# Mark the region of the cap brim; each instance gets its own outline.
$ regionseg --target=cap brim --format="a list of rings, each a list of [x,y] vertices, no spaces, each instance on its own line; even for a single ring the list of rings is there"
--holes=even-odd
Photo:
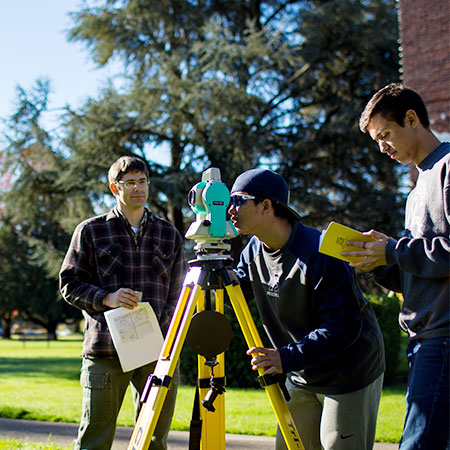
[[[301,217],[297,211],[291,207],[287,205],[277,202],[278,205],[282,206],[285,210],[289,212],[292,218],[298,221],[301,221]]]

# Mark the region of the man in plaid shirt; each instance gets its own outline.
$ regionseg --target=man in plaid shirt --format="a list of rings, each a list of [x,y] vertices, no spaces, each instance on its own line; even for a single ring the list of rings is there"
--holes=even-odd
[[[131,383],[135,404],[135,420],[139,414],[139,399],[148,377],[153,372],[156,362],[123,373],[104,316],[104,312],[117,307],[132,309],[138,304],[140,292],[144,301],[150,302],[165,336],[181,290],[186,269],[183,247],[183,238],[172,224],[155,216],[145,206],[148,196],[149,172],[142,159],[131,157],[121,157],[111,167],[108,174],[109,187],[117,202],[117,206],[107,213],[87,220],[78,225],[74,233],[60,272],[60,288],[65,301],[82,310],[85,320],[83,358],[80,381],[83,388],[82,417],[74,449],[99,450],[110,449],[113,442],[117,418],[127,387]],[[150,446],[151,450],[167,449],[166,442],[174,409],[178,377],[174,376]]]

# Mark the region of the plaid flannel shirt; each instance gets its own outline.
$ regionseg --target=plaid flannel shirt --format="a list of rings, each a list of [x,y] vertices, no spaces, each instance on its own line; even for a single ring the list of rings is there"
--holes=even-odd
[[[183,247],[183,238],[172,224],[157,217],[146,208],[138,232],[134,234],[127,220],[115,208],[109,212],[87,220],[78,225],[73,234],[71,242],[60,271],[60,288],[63,298],[72,305],[82,310],[85,320],[83,356],[113,358],[117,357],[103,312],[112,309],[102,304],[106,293],[114,292],[120,288],[129,288],[143,292],[142,300],[150,303],[159,321],[162,332],[166,333],[181,290],[186,270]]]

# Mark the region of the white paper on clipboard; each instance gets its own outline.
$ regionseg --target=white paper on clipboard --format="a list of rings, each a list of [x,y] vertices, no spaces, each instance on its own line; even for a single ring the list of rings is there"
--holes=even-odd
[[[158,359],[164,342],[157,318],[152,308],[148,302],[142,302],[132,310],[121,307],[108,311],[104,313],[115,348],[118,354],[119,360],[123,371],[126,372],[142,366]]]

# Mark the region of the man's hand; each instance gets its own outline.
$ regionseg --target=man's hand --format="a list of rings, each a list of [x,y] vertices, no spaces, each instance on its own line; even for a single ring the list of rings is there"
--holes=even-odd
[[[347,245],[361,248],[361,250],[349,251],[343,251],[341,255],[347,255],[364,257],[363,261],[350,263],[350,266],[368,272],[379,266],[387,265],[385,253],[387,242],[389,238],[388,235],[372,230],[362,234],[374,237],[378,240],[372,242],[352,241],[347,241]]]
[[[279,351],[274,349],[258,347],[253,347],[248,350],[246,354],[253,356],[251,362],[253,370],[257,370],[260,368],[264,368],[264,374],[269,374],[282,373],[282,365]]]
[[[140,300],[140,293],[128,288],[121,288],[116,291],[112,293],[108,293],[103,300],[103,304],[112,308],[123,307],[128,309],[132,309],[136,307]]]

